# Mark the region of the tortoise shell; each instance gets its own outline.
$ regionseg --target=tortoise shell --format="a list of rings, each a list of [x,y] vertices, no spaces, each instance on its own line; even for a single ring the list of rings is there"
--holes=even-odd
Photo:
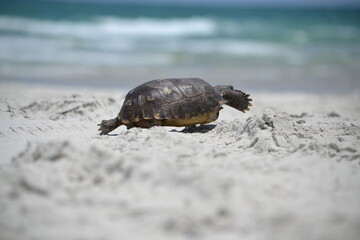
[[[117,118],[129,128],[134,127],[139,127],[148,128],[152,126],[186,126],[209,123],[217,119],[219,111],[223,102],[223,98],[220,92],[203,80],[198,78],[187,78],[183,79],[175,78],[163,79],[150,81],[136,87],[127,94],[123,106]]]

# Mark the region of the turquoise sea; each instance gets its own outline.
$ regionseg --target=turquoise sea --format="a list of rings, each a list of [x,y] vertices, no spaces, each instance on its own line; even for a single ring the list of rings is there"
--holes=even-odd
[[[360,89],[360,9],[308,8],[256,8],[209,6],[180,6],[102,3],[22,1],[0,1],[0,81],[17,81],[21,82],[85,86],[92,87],[110,87],[129,88],[148,80],[169,77],[201,77],[215,84],[231,84],[243,89],[279,91],[346,92]]]

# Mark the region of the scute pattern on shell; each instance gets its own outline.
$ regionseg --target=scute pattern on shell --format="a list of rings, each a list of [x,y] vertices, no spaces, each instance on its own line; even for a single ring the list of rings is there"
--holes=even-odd
[[[221,104],[222,98],[220,94],[208,83],[201,79],[196,78],[178,79],[174,78],[170,79],[154,80],[143,84],[130,91],[127,95],[122,109],[119,114],[119,118],[123,121],[136,122],[140,120],[153,119],[186,119],[195,117],[212,111]]]

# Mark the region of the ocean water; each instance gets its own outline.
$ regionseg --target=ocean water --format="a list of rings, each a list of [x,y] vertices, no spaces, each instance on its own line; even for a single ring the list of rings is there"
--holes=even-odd
[[[113,87],[130,88],[144,81],[167,77],[201,77],[214,84],[232,84],[237,87],[255,90],[327,91],[340,92],[360,89],[360,9],[291,9],[283,8],[197,7],[127,4],[18,1],[0,1],[0,80],[69,85],[79,85],[95,87]]]

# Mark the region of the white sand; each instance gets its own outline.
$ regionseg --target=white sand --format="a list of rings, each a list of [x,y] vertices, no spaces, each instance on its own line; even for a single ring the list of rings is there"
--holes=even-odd
[[[113,118],[119,112],[125,91],[101,91],[78,89],[52,89],[48,87],[33,87],[0,83],[0,239],[74,240],[151,239],[288,239],[359,239],[360,229],[360,94],[338,95],[251,93],[254,103],[252,110],[247,114],[225,107],[221,112],[215,128],[205,133],[183,133],[170,131],[175,128],[132,129],[128,131],[122,126],[108,136],[98,136],[96,124],[105,119]]]

